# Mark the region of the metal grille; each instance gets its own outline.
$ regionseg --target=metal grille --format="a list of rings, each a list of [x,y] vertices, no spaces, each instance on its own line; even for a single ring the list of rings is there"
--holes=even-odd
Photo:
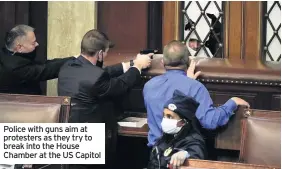
[[[225,2],[219,1],[184,1],[184,8],[182,11],[184,15],[184,42],[186,43],[190,53],[190,55],[194,56],[205,57],[212,57],[223,58],[223,19],[224,13],[223,4]]]
[[[264,30],[265,36],[263,52],[266,61],[275,61],[280,62],[281,58],[281,9],[281,5],[279,1],[266,1],[268,2],[264,2],[264,24],[265,28]]]

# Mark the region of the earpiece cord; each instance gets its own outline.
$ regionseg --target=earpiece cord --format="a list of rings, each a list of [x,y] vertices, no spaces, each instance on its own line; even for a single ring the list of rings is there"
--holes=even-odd
[[[157,159],[158,159],[159,169],[160,169],[160,158],[159,153],[157,145],[156,147]]]

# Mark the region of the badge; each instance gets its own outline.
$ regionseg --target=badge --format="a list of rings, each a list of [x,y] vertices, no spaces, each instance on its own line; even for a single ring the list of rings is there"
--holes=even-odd
[[[169,104],[168,107],[171,111],[173,111],[177,109],[176,105],[174,104]]]
[[[172,148],[170,146],[169,148],[165,150],[164,155],[166,157],[172,152]]]

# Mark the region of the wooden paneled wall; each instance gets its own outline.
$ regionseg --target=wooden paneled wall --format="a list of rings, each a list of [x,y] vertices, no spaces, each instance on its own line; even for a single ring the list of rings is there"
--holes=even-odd
[[[150,1],[128,2],[104,2],[100,1],[102,2],[98,2],[98,29],[106,33],[109,37],[115,44],[114,48],[110,50],[109,55],[106,61],[112,62],[116,62],[121,61],[129,54],[136,55],[140,50],[149,48],[158,49],[162,50],[162,12],[162,8],[163,2]]]
[[[29,22],[29,11],[28,13],[29,7],[29,2],[15,2],[1,1],[0,4],[0,21],[1,25],[0,32],[0,46],[2,47],[4,44],[4,39],[6,32],[10,30],[15,24],[28,24]]]
[[[111,40],[115,43],[115,47],[109,51],[112,53],[128,53],[133,52],[138,53],[142,49],[147,48],[147,38],[148,33],[147,29],[148,21],[148,2],[141,1],[137,2],[108,2],[98,2],[98,29],[106,33]]]
[[[224,59],[198,59],[197,69],[202,71],[202,75],[199,80],[208,88],[214,101],[215,105],[223,104],[231,97],[237,96],[247,100],[251,104],[252,108],[272,110],[280,110],[280,95],[281,97],[280,86],[281,80],[280,76],[281,72],[280,63],[261,63],[261,36],[262,32],[261,28],[262,20],[261,12],[262,2],[249,2],[237,1],[235,2],[225,2],[224,47]],[[155,39],[163,46],[172,39],[181,39],[181,33],[182,29],[181,16],[182,2],[166,1],[162,3],[162,11],[158,10],[158,15],[161,25],[154,24],[155,30],[162,30],[162,39]],[[125,110],[132,111],[145,111],[142,94],[143,84],[131,91],[130,95],[125,100]],[[129,60],[130,56],[134,56],[138,50],[137,46],[127,49],[128,54],[122,54],[112,53],[113,57],[107,58],[106,64],[110,65],[122,61]],[[144,83],[154,76],[161,74],[165,72],[160,63],[148,71],[143,73]],[[110,31],[114,34],[120,34],[115,28],[111,26],[110,20],[105,20],[103,14],[110,18],[109,14],[100,13],[98,27],[104,28],[103,24],[108,25],[105,29]],[[143,15],[142,24],[150,23],[150,20],[145,18],[145,14],[131,12],[131,16],[137,18]],[[145,36],[146,32],[144,29],[139,36],[142,41],[151,36]],[[121,8],[118,4],[119,2],[116,4],[109,3],[110,9]],[[124,25],[122,31],[134,32],[135,31]],[[130,2],[133,8],[135,2]],[[117,18],[112,14],[112,18]],[[133,20],[131,24],[136,24]],[[101,2],[102,5],[107,2]],[[144,3],[151,3],[149,2],[141,2]],[[157,20],[157,15],[154,19]],[[99,8],[101,11],[103,8]],[[131,38],[133,44],[134,42]]]

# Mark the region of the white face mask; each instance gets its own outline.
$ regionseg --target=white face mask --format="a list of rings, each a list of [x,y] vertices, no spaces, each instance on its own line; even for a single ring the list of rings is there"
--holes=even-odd
[[[177,123],[181,120],[171,119],[163,118],[161,125],[162,127],[163,132],[169,134],[174,134],[178,133],[181,129],[183,127],[177,127]]]

